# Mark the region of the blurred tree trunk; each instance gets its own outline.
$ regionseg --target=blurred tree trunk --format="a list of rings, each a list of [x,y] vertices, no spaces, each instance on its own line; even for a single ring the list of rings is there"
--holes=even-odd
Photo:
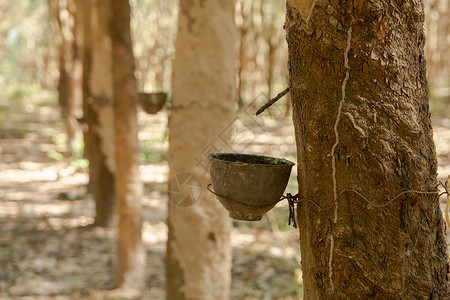
[[[84,118],[87,125],[87,131],[85,135],[86,155],[89,161],[90,181],[96,205],[96,214],[94,226],[107,226],[111,224],[114,208],[114,177],[113,173],[114,165],[112,154],[113,134],[111,128],[113,122],[112,109],[112,85],[107,81],[113,79],[107,75],[111,73],[111,54],[108,54],[108,15],[100,15],[96,13],[108,14],[95,6],[102,2],[86,0],[83,5],[84,16],[83,67],[83,100]]]
[[[58,101],[61,111],[61,117],[65,120],[67,133],[67,148],[69,152],[72,152],[72,143],[75,138],[77,128],[77,123],[75,117],[75,111],[73,89],[74,84],[72,75],[73,69],[72,61],[74,38],[72,29],[74,20],[70,7],[71,3],[67,1],[53,0],[48,0],[49,10],[53,25],[56,29],[58,40],[58,52],[59,76],[57,90],[58,88]]]
[[[181,0],[178,23],[178,33],[175,45],[172,110],[169,126],[169,159],[170,173],[169,194],[170,198],[168,222],[169,230],[166,260],[166,283],[167,299],[229,299],[231,256],[229,240],[230,230],[230,222],[226,212],[212,195],[205,189],[199,196],[196,192],[196,186],[206,187],[209,182],[207,152],[223,149],[224,146],[219,137],[231,122],[235,96],[235,51],[234,47],[236,34],[234,15],[234,1],[196,0],[192,1]]]
[[[3,1],[0,5],[0,44],[4,46],[4,44],[12,25],[13,25],[8,17],[11,13],[13,8],[14,8],[15,3],[11,1]],[[4,56],[6,47],[0,47],[0,61],[3,61]],[[49,10],[50,22],[54,21],[54,17],[49,4],[48,6]]]
[[[130,8],[128,0],[112,0],[111,38],[112,42],[114,101],[114,118],[116,165],[116,201],[118,216],[118,259],[116,272],[117,282],[122,288],[138,290],[142,289],[144,285],[144,277],[146,254],[141,239],[142,218],[140,201],[142,194],[142,186],[139,173],[139,157],[137,115],[138,94],[136,88],[136,80],[134,76],[135,67],[130,30]]]
[[[95,179],[96,184],[94,187],[94,197],[96,201],[96,215],[95,224],[101,226],[109,225],[113,216],[114,206],[114,176],[115,162],[114,129],[113,94],[112,61],[112,56],[110,32],[110,4],[108,0],[97,0],[93,8],[91,29],[93,38],[92,43],[92,65],[90,85],[91,99],[91,108],[95,111],[96,119],[93,125],[93,133],[95,136],[97,157],[95,161],[96,169],[98,173]]]
[[[272,98],[273,76],[275,63],[274,59],[276,50],[278,43],[273,42],[275,37],[275,19],[274,12],[268,12],[264,10],[265,0],[261,0],[260,12],[261,20],[261,25],[262,29],[261,31],[261,35],[264,40],[267,47],[267,54],[265,64],[267,66],[266,71],[267,98],[270,99]]]
[[[239,0],[238,5],[240,14],[239,15],[239,40],[238,63],[238,76],[237,99],[238,108],[242,108],[244,106],[243,97],[244,80],[243,76],[244,72],[244,69],[246,65],[245,60],[245,55],[246,53],[245,48],[247,32],[246,24],[246,20],[247,16],[244,7],[244,0]]]
[[[72,90],[75,121],[76,123],[75,140],[78,141],[82,140],[82,125],[77,121],[83,114],[82,108],[83,98],[83,37],[84,39],[83,31],[84,27],[83,10],[83,0],[76,0],[73,2],[74,8],[73,17],[74,21],[73,28],[73,44],[72,67],[72,73],[73,81]],[[82,149],[72,146],[76,156],[80,157],[83,153],[76,153],[75,151],[81,152]]]
[[[329,210],[321,210],[305,200],[298,205],[298,213],[305,299],[446,299],[447,260],[442,217],[438,202],[436,172],[437,164],[429,111],[425,60],[424,56],[423,3],[415,1],[343,1],[325,5],[320,1],[302,1],[288,0],[285,26],[289,48],[290,89],[293,103],[293,118],[297,141],[299,198],[313,201]],[[431,192],[425,195],[409,191],[415,191]],[[375,203],[384,207],[371,206],[368,201]]]
[[[448,81],[450,76],[450,65],[448,62],[448,58],[450,54],[450,19],[449,21],[450,12],[448,0],[431,0],[425,1],[426,7],[426,12],[427,42],[426,49],[429,84],[432,89],[437,89],[442,86],[448,85]]]
[[[82,11],[82,22],[83,20],[82,29],[82,49],[83,47],[82,56],[82,94],[83,100],[82,104],[83,116],[82,120],[84,140],[85,144],[84,155],[89,161],[89,186],[88,191],[92,191],[95,179],[95,165],[92,163],[95,157],[95,147],[92,130],[91,130],[93,121],[90,111],[90,106],[88,103],[90,96],[89,77],[90,77],[92,61],[91,26],[92,6],[93,0],[86,0],[82,1],[79,1],[80,7]]]

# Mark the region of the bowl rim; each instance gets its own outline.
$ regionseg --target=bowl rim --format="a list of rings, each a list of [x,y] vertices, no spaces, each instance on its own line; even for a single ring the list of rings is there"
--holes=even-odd
[[[222,153],[218,152],[216,153],[209,153],[208,155],[208,159],[222,162],[231,163],[237,166],[255,166],[276,167],[287,167],[287,166],[291,167],[295,165],[295,163],[291,161],[284,158],[279,158],[270,156],[253,154],[241,153]],[[222,159],[218,158],[219,155],[237,155],[249,157],[253,157],[273,159],[282,162],[281,164],[269,164],[253,163],[235,162]]]

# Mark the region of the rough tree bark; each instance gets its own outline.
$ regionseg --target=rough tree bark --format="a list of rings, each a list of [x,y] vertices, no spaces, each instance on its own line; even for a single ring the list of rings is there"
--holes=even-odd
[[[90,181],[96,205],[96,214],[94,226],[107,226],[111,224],[114,208],[114,166],[113,155],[114,147],[112,147],[114,137],[112,126],[113,122],[112,103],[112,77],[108,76],[111,72],[111,53],[108,35],[109,15],[105,11],[109,8],[108,4],[101,1],[86,0],[83,4],[84,14],[83,67],[83,104],[84,116],[88,129],[85,135],[86,155],[89,161]]]
[[[189,195],[189,190],[177,180],[182,178],[181,173],[193,175],[203,189],[200,197],[191,207],[181,207],[176,205],[176,200],[171,197],[169,203],[167,256],[166,283],[167,299],[229,299],[231,256],[229,240],[230,222],[226,212],[217,201],[204,187],[209,183],[207,153],[225,147],[218,137],[231,122],[235,92],[235,75],[234,70],[235,54],[234,47],[236,31],[234,17],[234,1],[196,0],[181,0],[178,24],[178,33],[175,45],[176,53],[174,63],[172,113],[169,124],[169,157],[170,175],[169,196],[174,186],[180,193]]]
[[[142,218],[140,200],[142,193],[142,186],[139,173],[139,150],[138,143],[137,112],[138,96],[136,88],[136,80],[134,76],[135,65],[130,32],[130,6],[128,0],[113,0],[111,7],[112,12],[111,27],[113,70],[114,96],[114,116],[116,171],[115,177],[116,191],[116,201],[118,221],[118,258],[116,270],[117,282],[124,289],[142,290],[144,283],[144,276],[146,255],[141,238]]]
[[[304,200],[298,205],[298,214],[305,295],[307,299],[446,299],[446,246],[443,234],[443,219],[438,204],[436,172],[437,162],[431,127],[424,56],[423,1],[315,1],[288,0],[285,26],[289,48],[290,85],[293,105],[293,119],[297,141],[299,198]],[[313,201],[329,210],[320,210],[307,200]],[[411,190],[434,193],[419,194]],[[368,201],[385,207],[370,205]]]

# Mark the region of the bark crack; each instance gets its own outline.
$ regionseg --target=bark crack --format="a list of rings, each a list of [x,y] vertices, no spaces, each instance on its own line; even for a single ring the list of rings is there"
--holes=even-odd
[[[354,19],[352,15],[351,23],[347,33],[347,43],[346,48],[344,54],[344,65],[346,72],[345,77],[342,83],[341,90],[342,97],[339,104],[335,122],[334,127],[335,138],[335,142],[331,150],[332,168],[333,190],[333,198],[335,205],[334,218],[333,223],[337,225],[338,217],[338,201],[336,170],[336,149],[340,142],[339,135],[338,127],[341,119],[343,105],[345,101],[346,95],[346,88],[347,84],[350,74],[350,67],[348,63],[348,55],[351,48],[352,28],[353,23]],[[334,237],[331,231],[330,240],[329,273],[330,284],[332,292],[334,293],[333,267]]]

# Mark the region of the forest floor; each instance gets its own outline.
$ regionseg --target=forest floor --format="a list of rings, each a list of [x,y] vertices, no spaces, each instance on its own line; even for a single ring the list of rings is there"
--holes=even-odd
[[[21,90],[0,89],[0,204],[0,299],[122,299],[114,290],[115,228],[93,228],[94,202],[91,195],[86,192],[88,179],[84,160],[66,157],[64,125],[60,119],[54,95],[48,92],[28,93]],[[302,279],[297,230],[288,224],[288,205],[282,201],[259,222],[234,221],[231,242],[233,251],[231,299],[298,299],[302,297]],[[168,167],[166,156],[167,146],[167,110],[154,115],[139,113],[141,152],[141,174],[146,189],[142,200],[144,221],[143,228],[143,239],[147,252],[146,284],[147,288],[142,299],[165,299],[164,261],[167,230],[166,226]],[[228,129],[234,132],[233,141],[237,151],[277,156],[296,161],[294,133],[290,118],[284,118],[280,109],[274,108],[270,117],[253,118],[250,113],[256,110],[257,106],[241,112]],[[434,122],[434,131],[438,154],[440,179],[444,181],[450,172],[450,119],[442,117]],[[294,169],[286,192],[296,193],[296,171]]]

